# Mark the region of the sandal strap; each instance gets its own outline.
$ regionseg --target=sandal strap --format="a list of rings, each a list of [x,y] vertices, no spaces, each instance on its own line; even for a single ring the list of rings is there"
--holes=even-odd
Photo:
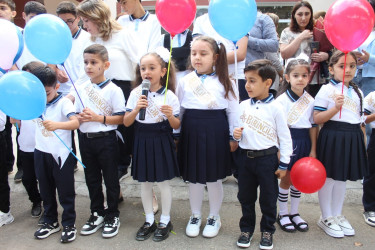
[[[295,217],[300,216],[300,214],[298,212],[297,214],[290,215],[288,216],[292,219]]]
[[[286,217],[290,217],[290,215],[289,214],[281,215],[280,214],[278,215],[280,219]]]

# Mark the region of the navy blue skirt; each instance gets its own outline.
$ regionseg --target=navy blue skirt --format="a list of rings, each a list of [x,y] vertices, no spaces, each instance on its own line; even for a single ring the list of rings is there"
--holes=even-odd
[[[132,165],[131,174],[134,180],[138,180],[140,182],[160,182],[172,179],[180,176],[178,167],[175,144],[172,138],[172,129],[170,126],[168,121],[157,123],[147,124],[136,122],[134,127],[135,133]]]
[[[225,110],[199,110],[189,109],[184,112],[182,123],[178,154],[180,172],[184,180],[193,183],[199,183],[204,184],[208,182],[214,182],[227,176],[231,175],[230,162],[229,127]]]
[[[317,157],[322,162],[326,169],[327,177],[340,181],[344,181],[348,180],[355,181],[361,179],[366,175],[368,171],[366,150],[364,140],[364,136],[359,124],[352,124],[343,122],[331,121],[327,121],[324,125],[319,134],[317,145]]]
[[[310,153],[311,149],[311,141],[309,132],[310,128],[300,128],[302,129],[294,128],[290,128],[291,135],[293,144],[293,154],[291,157],[290,162],[288,166],[288,170],[291,170],[295,162],[304,157],[308,157]]]

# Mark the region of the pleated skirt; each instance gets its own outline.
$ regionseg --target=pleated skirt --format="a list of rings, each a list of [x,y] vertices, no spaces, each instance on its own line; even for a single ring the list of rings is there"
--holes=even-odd
[[[140,182],[160,182],[172,179],[180,176],[178,167],[176,151],[176,147],[172,137],[172,129],[170,126],[168,121],[157,123],[147,124],[136,122],[134,127],[135,131],[132,167],[131,174],[134,180],[138,180]]]
[[[343,122],[331,121],[327,121],[324,125],[319,134],[317,145],[317,157],[322,162],[326,169],[327,177],[335,180],[342,181],[350,180],[355,181],[361,179],[366,176],[368,171],[366,150],[364,140],[364,136],[359,124],[352,124]]]
[[[229,130],[229,126],[225,110],[199,110],[189,109],[184,112],[182,123],[180,139],[178,151],[178,157],[180,172],[184,180],[193,183],[199,183],[204,184],[208,182],[214,182],[227,176],[231,175],[230,162]]]
[[[308,157],[310,153],[311,149],[311,141],[309,132],[309,128],[300,128],[302,129],[294,128],[290,128],[291,135],[293,144],[293,154],[291,157],[290,162],[288,166],[288,170],[291,170],[295,162],[304,157]]]

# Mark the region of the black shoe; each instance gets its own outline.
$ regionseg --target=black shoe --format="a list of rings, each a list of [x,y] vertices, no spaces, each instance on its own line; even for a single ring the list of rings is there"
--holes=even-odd
[[[241,232],[241,234],[238,239],[237,244],[238,248],[239,247],[245,248],[250,247],[250,243],[253,236],[253,234],[249,232]]]
[[[63,229],[63,231],[61,237],[61,241],[62,243],[66,243],[71,242],[75,240],[77,231],[75,226],[74,225],[72,226],[65,226]]]
[[[33,203],[31,211],[31,216],[34,217],[39,217],[41,215],[42,211],[41,202],[36,202],[34,203]]]
[[[90,216],[90,218],[89,219],[82,228],[80,233],[83,235],[89,235],[94,233],[103,227],[104,221],[104,217],[97,214],[99,213],[95,212]]]
[[[159,223],[157,226],[157,228],[154,234],[153,241],[158,242],[162,241],[168,238],[169,237],[169,233],[173,230],[173,226],[170,221],[167,226],[163,223]]]
[[[60,231],[60,227],[58,222],[56,222],[52,224],[44,223],[42,227],[37,230],[34,234],[35,238],[40,239],[44,239],[51,235],[52,234],[57,232]]]
[[[44,221],[44,212],[43,212],[40,217],[38,221],[38,226],[43,226],[45,222]]]
[[[262,235],[259,247],[261,248],[259,249],[273,249],[273,242],[272,237],[273,237],[272,233],[268,232],[262,232]]]
[[[136,240],[141,241],[143,241],[149,238],[154,231],[155,231],[157,227],[155,221],[154,222],[151,226],[150,223],[146,222],[143,225],[138,231],[136,235]]]
[[[120,224],[119,217],[114,217],[110,218],[105,218],[103,231],[102,233],[102,237],[106,238],[110,238],[116,236],[118,233],[120,226]]]
[[[18,169],[17,173],[15,174],[14,181],[17,182],[21,182],[22,180],[23,175],[23,171],[22,169]]]

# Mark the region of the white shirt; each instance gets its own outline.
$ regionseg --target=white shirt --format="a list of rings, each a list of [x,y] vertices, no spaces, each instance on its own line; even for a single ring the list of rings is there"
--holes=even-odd
[[[0,132],[4,131],[6,122],[6,117],[5,113],[3,113],[0,109]]]
[[[148,106],[146,110],[145,120],[139,120],[139,112],[136,117],[136,121],[143,123],[149,124],[162,122],[168,118],[160,111],[161,105],[168,105],[172,107],[174,116],[177,117],[179,116],[180,108],[179,100],[175,94],[171,90],[167,90],[167,94],[165,103],[164,104],[165,92],[165,87],[161,87],[158,91],[154,92],[149,92],[147,97],[148,101]],[[131,92],[129,99],[127,103],[126,110],[127,112],[131,112],[135,108],[140,97],[142,93],[142,85],[140,85]]]
[[[365,97],[363,104],[364,106],[364,112],[368,115],[373,114],[375,111],[375,91],[371,92]],[[371,128],[375,128],[375,121],[374,121],[370,123]]]
[[[20,71],[21,69],[22,71],[23,66],[29,63],[34,61],[41,62],[44,64],[47,64],[38,59],[29,51],[25,42],[24,41],[24,46],[23,51],[19,59],[17,60],[16,65]]]
[[[350,85],[348,89],[345,85],[344,88],[344,93],[345,98],[341,113],[341,120],[340,117],[340,112],[337,112],[330,120],[334,121],[351,123],[352,124],[358,124],[362,122],[362,118],[360,115],[360,100],[357,94]],[[325,111],[335,106],[335,100],[336,96],[342,93],[342,82],[336,82],[335,80],[331,80],[330,83],[322,86],[315,98],[314,107],[314,111]],[[362,90],[359,90],[362,98],[363,98]]]
[[[281,95],[274,101],[279,104],[279,107],[281,107],[286,117],[289,128],[311,128],[314,123],[313,121],[314,99],[305,90],[301,98],[296,94],[289,88]]]
[[[195,20],[193,32],[193,36],[200,35],[210,36],[218,42],[221,42],[225,46],[227,53],[235,50],[235,46],[232,41],[229,40],[225,38],[218,34],[214,28],[213,28],[209,19],[208,13],[206,13]],[[237,63],[237,79],[245,79],[244,73],[245,63],[245,58],[244,60]],[[234,80],[235,72],[235,64],[233,63],[228,65],[229,74],[232,80],[233,78]]]
[[[63,166],[65,161],[69,155],[70,152],[55,135],[54,133],[45,129],[42,122],[43,122],[41,118],[36,118],[36,124],[35,139],[36,143],[35,148],[40,151],[51,154],[59,165],[59,157],[61,160],[61,166]],[[57,122],[65,122],[69,121],[69,117],[75,114],[75,109],[73,103],[68,99],[60,95],[49,103],[48,103],[43,115],[43,120],[49,120]],[[72,144],[71,130],[63,130],[59,129],[54,131],[71,150]]]
[[[64,63],[64,65],[69,75],[75,84],[79,77],[80,76],[85,74],[84,69],[84,65],[83,52],[86,48],[90,42],[90,34],[83,29],[79,28],[77,32],[73,37],[72,44],[72,48],[70,53],[68,57]],[[65,94],[69,93],[72,86],[70,79],[64,83],[60,83],[59,91]],[[57,65],[59,69],[64,70],[61,65]]]
[[[292,140],[284,113],[280,107],[279,103],[275,102],[271,93],[265,100],[257,100],[251,98],[240,103],[239,113],[237,117],[239,126],[244,128],[239,144],[242,149],[255,150],[263,150],[275,146],[280,149],[280,168],[286,169],[290,161],[290,158],[293,152]]]
[[[82,99],[83,104],[94,112],[99,115],[111,116],[118,115],[123,115],[125,112],[125,99],[122,90],[108,79],[106,81],[100,84],[94,84],[88,81],[81,85],[77,89],[79,94]],[[109,131],[117,129],[118,125],[114,125],[104,124],[100,122],[85,122],[80,125],[79,130],[84,133],[90,133],[104,131]],[[75,91],[69,93],[75,97],[75,105],[77,113],[82,113],[83,107]]]
[[[229,99],[225,98],[225,91],[224,87],[220,82],[216,74],[212,75],[205,75],[198,77],[200,84],[203,80],[203,84],[200,85],[205,89],[207,96],[198,96],[193,93],[202,92],[199,90],[202,90],[192,86],[191,78],[197,76],[195,72],[192,72],[187,75],[181,79],[181,80],[178,84],[176,93],[179,99],[181,107],[180,115],[180,119],[182,120],[183,112],[186,109],[215,110],[226,109],[230,131],[231,135],[236,123],[236,116],[238,109],[238,99],[230,92],[228,93]],[[235,89],[234,83],[232,82],[233,89]],[[210,102],[206,102],[207,99]]]
[[[18,142],[20,150],[24,152],[34,152],[35,146],[35,139],[36,121],[34,120],[22,120],[21,122],[20,129],[20,133],[18,137]]]
[[[149,52],[162,45],[161,40],[161,26],[155,14],[150,14],[147,10],[143,17],[136,19],[132,16],[126,15],[120,16],[117,21],[124,29],[128,30],[128,35],[138,38],[140,43],[138,44],[139,54],[141,56]]]

